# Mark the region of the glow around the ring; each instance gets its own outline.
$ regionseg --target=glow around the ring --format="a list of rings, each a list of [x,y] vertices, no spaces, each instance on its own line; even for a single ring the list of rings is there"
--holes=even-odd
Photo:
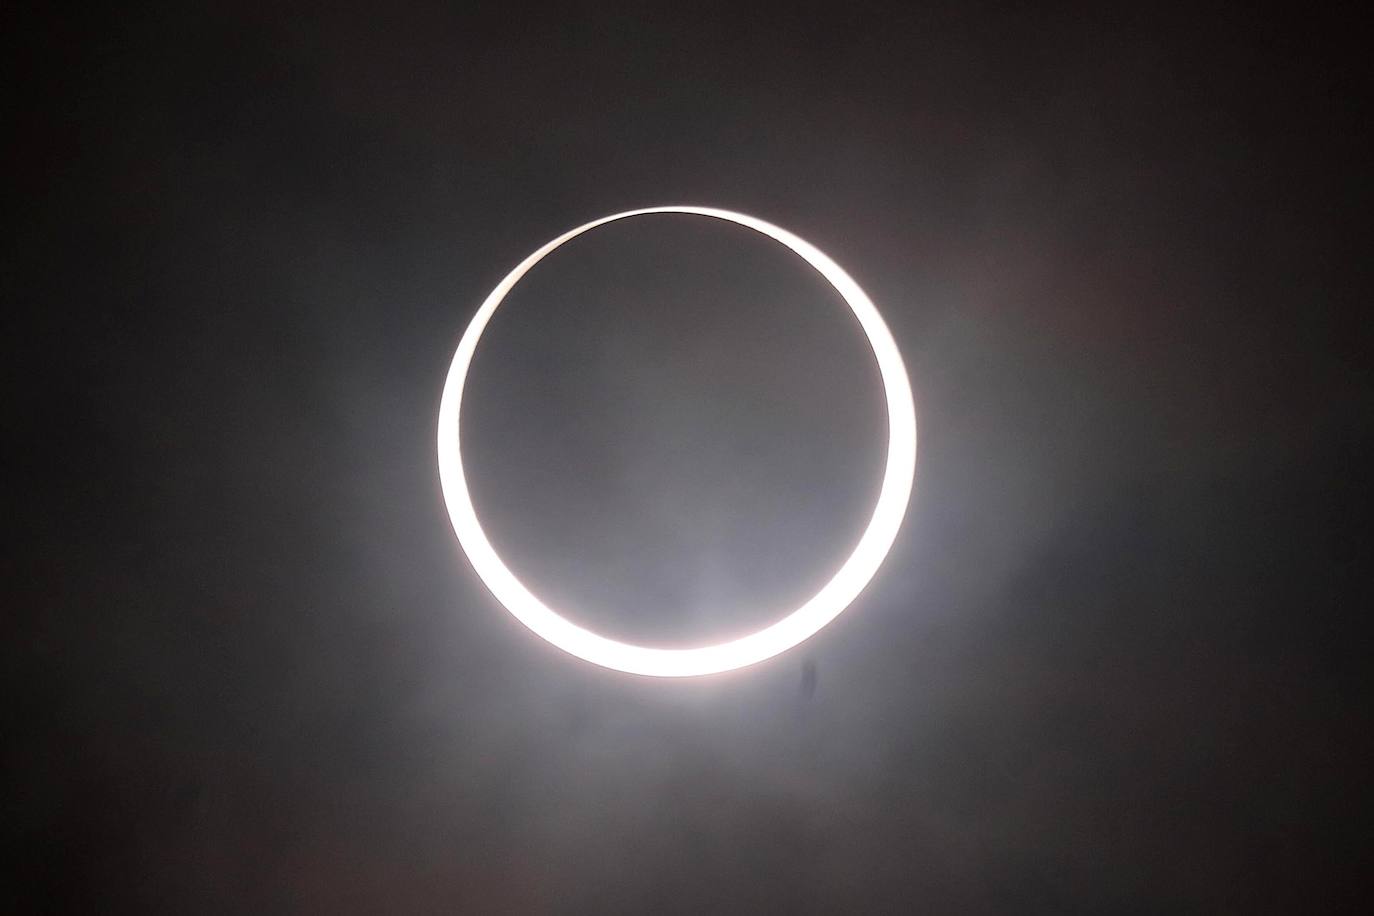
[[[855,281],[827,255],[798,236],[755,217],[717,209],[689,206],[665,206],[630,211],[600,218],[564,233],[528,256],[501,281],[481,305],[461,339],[446,380],[438,420],[438,455],[441,484],[456,535],[479,576],[502,604],[529,629],[561,649],[595,664],[640,675],[679,677],[717,673],[757,663],[786,650],[813,635],[841,613],[862,591],[883,561],[900,527],[913,485],[917,435],[912,393],[898,348],[875,306]],[[507,567],[488,540],[475,511],[462,464],[460,425],[464,385],[478,341],[496,309],[519,280],[542,259],[572,238],[604,224],[635,216],[660,213],[692,214],[724,220],[757,231],[791,249],[833,285],[857,317],[876,358],[886,395],[889,439],[885,471],[873,516],[849,557],[821,590],[789,615],[762,630],[730,642],[684,649],[651,648],[614,641],[578,626],[561,616],[528,590]]]

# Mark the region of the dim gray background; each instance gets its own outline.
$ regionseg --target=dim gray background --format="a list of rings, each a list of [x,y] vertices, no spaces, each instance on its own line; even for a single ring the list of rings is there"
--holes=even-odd
[[[1352,23],[1221,8],[1173,18],[1147,8],[763,6],[364,7],[182,6],[6,13],[6,120],[12,124],[3,281],[6,460],[5,868],[0,907],[11,911],[180,913],[1231,912],[1357,910],[1364,825],[1354,798],[1369,751],[1363,585],[1370,398],[1355,216],[1367,213]],[[695,681],[658,681],[596,669],[537,640],[490,598],[457,546],[439,494],[434,439],[439,393],[457,340],[480,300],[521,257],[567,228],[620,209],[686,202],[746,211],[797,232],[845,265],[883,310],[907,362],[921,423],[916,490],[901,534],[876,578],[847,612],[807,644],[750,669]],[[474,363],[466,437],[477,505],[513,567],[574,618],[609,634],[670,646],[730,636],[766,623],[819,585],[861,529],[881,471],[884,406],[858,327],[816,275],[768,239],[701,218],[647,217],[596,230],[540,264],[497,315]]]

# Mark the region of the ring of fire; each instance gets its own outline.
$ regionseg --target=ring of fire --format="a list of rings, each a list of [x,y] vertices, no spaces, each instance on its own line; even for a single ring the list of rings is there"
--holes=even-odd
[[[496,598],[525,626],[564,651],[601,666],[636,674],[664,677],[698,676],[735,669],[765,660],[809,638],[838,616],[863,590],[881,565],[899,530],[913,487],[917,437],[914,403],[906,371],[894,339],[868,296],[838,264],[810,243],[781,228],[754,217],[723,210],[691,206],[663,206],[623,212],[597,219],[564,233],[528,256],[498,284],[478,309],[459,342],[444,387],[438,419],[438,457],[441,486],[456,536],[475,570]],[[461,448],[461,409],[464,386],[477,344],[492,315],[519,280],[548,254],[578,235],[613,221],[648,214],[690,214],[724,220],[759,232],[787,247],[823,276],[835,288],[857,318],[877,360],[887,404],[888,448],[879,495],[868,525],[845,562],[816,594],[788,615],[761,630],[729,642],[682,649],[651,648],[611,640],[572,623],[539,599],[510,571],[490,543],[477,517],[464,472]]]

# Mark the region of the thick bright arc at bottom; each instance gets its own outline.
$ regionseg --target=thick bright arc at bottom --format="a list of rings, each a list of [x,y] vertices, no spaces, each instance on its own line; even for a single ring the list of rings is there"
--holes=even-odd
[[[601,666],[636,674],[665,677],[696,676],[726,671],[763,661],[806,640],[835,618],[861,593],[881,565],[899,530],[913,486],[917,437],[914,404],[906,372],[894,339],[868,296],[838,264],[814,246],[790,232],[754,217],[718,209],[689,206],[663,206],[619,213],[586,223],[548,242],[517,265],[486,298],[462,336],[445,383],[438,419],[438,458],[442,489],[457,537],[478,575],[501,603],[529,629],[566,652]],[[635,216],[662,213],[691,214],[724,220],[756,231],[786,246],[814,268],[834,287],[856,316],[871,346],[880,371],[887,404],[888,444],[885,470],[873,515],[850,555],[820,591],[787,616],[752,634],[729,642],[683,649],[652,648],[624,643],[598,635],[567,620],[529,591],[504,563],[487,538],[476,513],[466,481],[461,454],[460,423],[464,385],[478,341],[496,309],[519,280],[542,259],[572,238],[606,223]]]

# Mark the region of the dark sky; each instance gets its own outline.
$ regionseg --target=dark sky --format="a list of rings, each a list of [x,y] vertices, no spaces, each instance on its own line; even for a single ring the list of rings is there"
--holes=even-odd
[[[1152,10],[755,4],[496,9],[320,4],[5,14],[6,223],[3,259],[5,486],[5,866],[0,911],[173,913],[1252,912],[1354,910],[1367,826],[1352,798],[1369,758],[1364,587],[1371,395],[1358,238],[1369,213],[1354,23],[1221,11],[1171,18]],[[619,210],[674,202],[739,209],[798,232],[847,267],[884,312],[911,372],[921,436],[915,496],[892,554],[853,607],[805,645],[743,672],[681,682],[638,678],[583,664],[533,637],[487,594],[456,543],[439,494],[434,438],[439,394],[456,341],[483,296],[522,256],[569,227]],[[881,470],[884,405],[863,337],[832,291],[780,246],[720,222],[656,215],[584,235],[535,269],[496,317],[474,363],[466,438],[477,506],[514,569],[570,616],[609,635],[667,646],[725,638],[771,621],[823,581],[862,527]]]

